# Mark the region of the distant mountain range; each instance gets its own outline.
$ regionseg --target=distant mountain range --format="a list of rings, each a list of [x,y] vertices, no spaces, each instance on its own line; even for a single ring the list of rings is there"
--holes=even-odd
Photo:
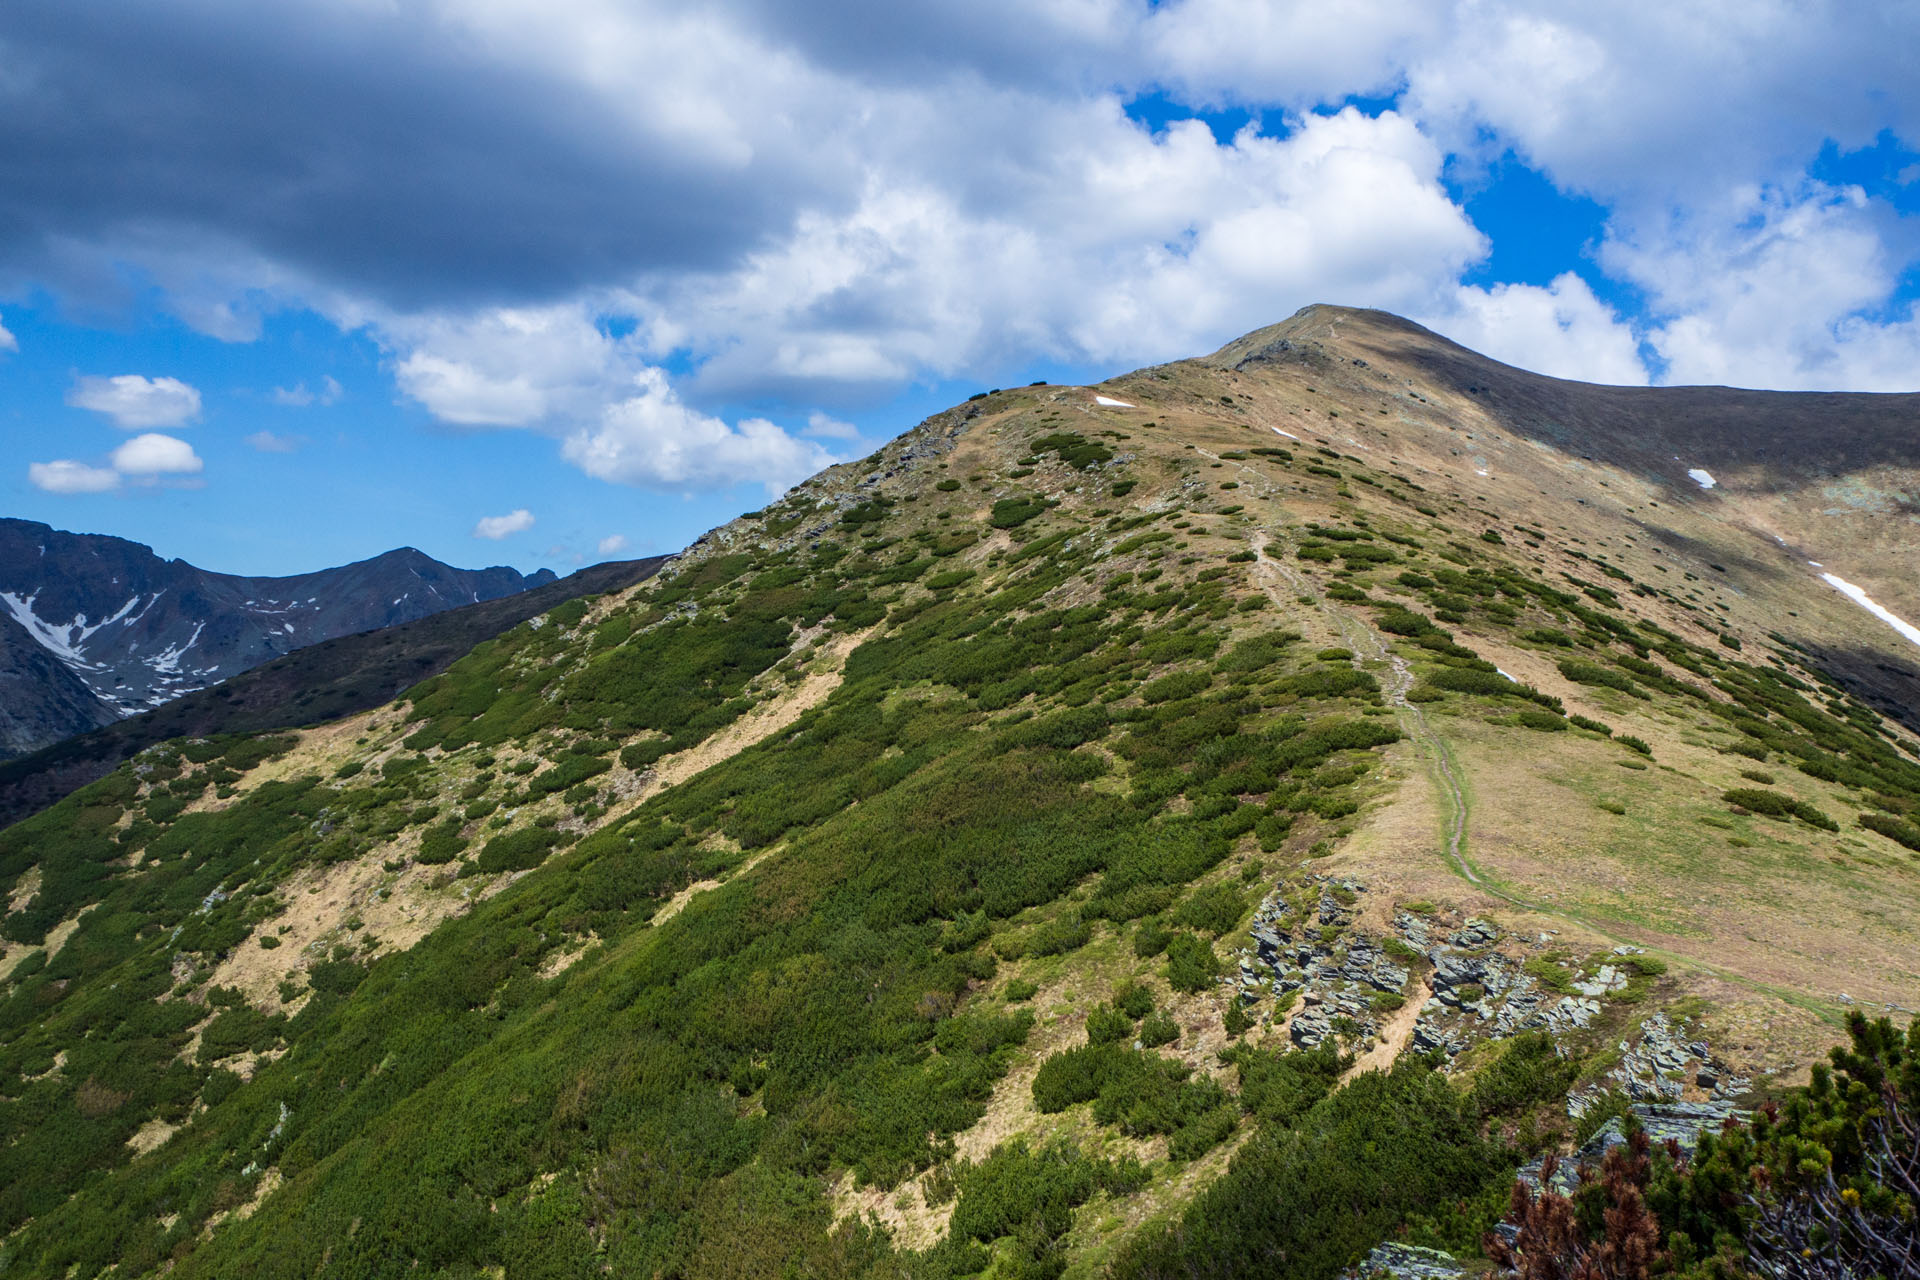
[[[398,549],[364,561],[292,577],[248,577],[215,573],[179,560],[164,560],[145,545],[111,536],[67,533],[37,522],[0,518],[0,700],[0,759],[16,756],[157,706],[298,649],[329,639],[412,621],[455,607],[504,597],[557,580],[549,569],[526,576],[507,566],[468,571],[448,566],[412,548]]]
[[[0,828],[37,811],[107,773],[144,748],[171,739],[272,731],[331,720],[381,705],[417,683],[438,674],[477,645],[571,599],[621,590],[649,578],[669,557],[603,563],[513,595],[453,608],[413,621],[320,642],[252,668],[213,687],[186,694],[159,707],[59,741],[22,758],[0,762]],[[59,676],[78,681],[46,652],[31,644],[24,658],[52,666],[45,688],[57,688]]]

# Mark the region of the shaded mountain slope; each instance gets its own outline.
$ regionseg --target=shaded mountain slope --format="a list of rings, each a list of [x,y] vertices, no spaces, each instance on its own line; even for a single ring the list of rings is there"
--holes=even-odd
[[[1475,1252],[1529,1158],[1571,1149],[1636,1102],[1689,1137],[1798,1084],[1855,1012],[1911,1010],[1920,972],[1920,740],[1821,666],[1815,642],[1893,655],[1901,637],[1704,497],[1514,434],[1460,390],[1311,329],[1368,318],[1324,308],[1295,318],[1287,351],[1157,366],[1090,388],[1033,387],[982,396],[712,532],[646,583],[540,613],[378,709],[290,733],[160,743],[0,837],[0,1275],[917,1277],[1261,1274],[1329,1280],[1383,1239]],[[1722,1203],[1656,1231],[1691,1280],[1740,1248]]]
[[[526,576],[509,567],[457,570],[408,547],[341,567],[281,578],[247,577],[209,572],[180,560],[162,560],[142,544],[103,535],[68,534],[35,522],[0,518],[0,607],[117,715],[137,713],[314,642],[424,617],[444,609],[496,598],[554,580],[549,569]],[[29,749],[102,723],[92,708],[77,709],[24,748]]]
[[[112,722],[118,718],[80,679],[11,617],[0,613],[0,760],[27,753],[50,741]],[[0,823],[21,815],[0,815]]]
[[[151,711],[122,720],[108,714],[97,719],[105,726],[0,765],[0,824],[17,821],[104,775],[141,750],[168,739],[273,731],[330,720],[374,707],[441,671],[480,642],[572,598],[622,589],[650,576],[666,557],[599,564],[554,582],[496,599],[445,610],[417,620],[322,641],[231,677],[215,687],[184,695]],[[78,711],[89,711],[82,686],[74,696]],[[26,659],[51,663],[51,655],[28,653]],[[48,670],[43,676],[51,688],[60,677]]]
[[[1347,391],[1439,413],[1399,413],[1390,425],[1350,417],[1339,432],[1309,400],[1292,408],[1346,443],[1370,442],[1449,480],[1447,495],[1524,521],[1531,512],[1569,529],[1593,526],[1598,560],[1636,558],[1656,576],[1676,565],[1721,585],[1720,601],[1753,626],[1787,635],[1911,727],[1920,728],[1920,649],[1889,628],[1864,621],[1821,575],[1832,573],[1907,621],[1920,615],[1920,394],[1762,392],[1718,387],[1624,388],[1564,381],[1505,366],[1388,313],[1316,306],[1223,348],[1209,363],[1250,374],[1263,367],[1317,370]],[[1660,581],[1691,605],[1713,608],[1670,581]]]

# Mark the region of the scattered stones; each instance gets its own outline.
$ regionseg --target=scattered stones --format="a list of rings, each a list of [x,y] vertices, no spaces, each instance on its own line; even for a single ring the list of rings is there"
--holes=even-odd
[[[1443,1251],[1392,1242],[1376,1246],[1360,1264],[1346,1273],[1346,1280],[1368,1280],[1373,1277],[1387,1276],[1397,1280],[1458,1280],[1465,1275],[1465,1270],[1453,1256]]]
[[[1376,993],[1400,994],[1409,979],[1409,971],[1387,955],[1377,940],[1349,930],[1358,915],[1355,904],[1367,886],[1351,879],[1313,876],[1307,882],[1318,890],[1304,913],[1294,911],[1278,887],[1257,910],[1252,928],[1252,947],[1238,957],[1238,972],[1227,979],[1243,1002],[1256,1001],[1270,987],[1276,993],[1298,992],[1300,1008],[1288,1028],[1291,1041],[1301,1048],[1314,1048],[1339,1035],[1353,1041],[1369,1039],[1379,1031],[1373,1003]]]

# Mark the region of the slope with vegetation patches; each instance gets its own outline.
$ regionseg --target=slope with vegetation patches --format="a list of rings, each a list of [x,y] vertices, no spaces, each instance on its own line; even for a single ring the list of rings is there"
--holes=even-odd
[[[1466,473],[1433,443],[1463,428],[1443,389],[1267,339],[1260,355],[1160,366],[1091,390],[1039,387],[984,396],[710,534],[652,582],[532,618],[347,731],[163,744],[0,838],[0,874],[22,899],[3,927],[21,957],[0,1001],[0,1274],[451,1274],[922,1275],[1205,1272],[1256,1256],[1284,1275],[1323,1280],[1385,1237],[1474,1251],[1523,1158],[1575,1139],[1683,1018],[1725,1080],[1776,1091],[1836,1036],[1844,1000],[1899,1001],[1914,985],[1920,790],[1917,744],[1749,614],[1754,592],[1641,589],[1658,557],[1568,495],[1499,514],[1447,488]],[[353,907],[280,932],[335,877],[357,877]],[[426,906],[448,906],[435,927],[404,933],[377,911]],[[39,950],[54,925],[78,919],[57,956]],[[1769,948],[1740,938],[1764,917]]]

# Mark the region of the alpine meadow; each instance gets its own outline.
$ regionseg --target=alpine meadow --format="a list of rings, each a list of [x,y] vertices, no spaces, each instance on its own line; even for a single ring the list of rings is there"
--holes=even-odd
[[[1217,351],[1083,387],[1040,384],[979,394],[708,534],[646,579],[546,606],[386,703],[326,722],[145,741],[111,772],[0,833],[0,1277],[729,1277],[1442,1277],[1509,1267],[1528,1279],[1920,1276],[1920,649],[1919,396],[1596,387],[1513,370],[1386,313],[1317,306]]]

